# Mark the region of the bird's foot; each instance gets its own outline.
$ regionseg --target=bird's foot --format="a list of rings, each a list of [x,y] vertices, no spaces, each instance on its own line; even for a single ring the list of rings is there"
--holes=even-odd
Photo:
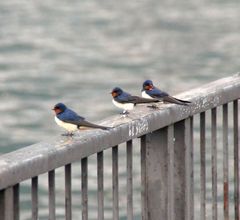
[[[74,134],[71,132],[66,133],[62,134],[62,136],[67,136],[72,137]]]
[[[151,104],[153,105],[149,105],[146,107],[156,110],[154,109],[159,109],[159,107],[155,104]]]
[[[128,117],[130,113],[128,111],[124,111],[121,113],[119,114],[122,115],[124,117]]]

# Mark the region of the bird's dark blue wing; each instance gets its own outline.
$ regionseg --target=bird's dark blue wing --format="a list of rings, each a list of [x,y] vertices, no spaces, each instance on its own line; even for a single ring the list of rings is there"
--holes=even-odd
[[[105,130],[107,130],[111,128],[109,127],[103,126],[94,124],[90,122],[86,121],[84,117],[80,116],[76,113],[73,111],[69,109],[67,109],[62,113],[57,115],[58,119],[59,119],[64,122],[73,124],[78,126],[78,128],[82,126],[86,127],[95,128],[99,128]]]
[[[72,123],[81,121],[85,119],[84,117],[80,116],[76,113],[70,109],[66,109],[65,111],[57,115],[58,119],[62,120],[62,121],[71,123],[72,121]]]
[[[151,90],[146,90],[146,93],[153,98],[162,98],[168,96],[169,94],[163,91],[162,91],[159,89],[155,87]]]
[[[152,88],[154,89],[149,90],[145,90],[147,94],[153,98],[160,100],[164,102],[177,104],[180,105],[188,105],[192,102],[188,101],[182,100],[175,98],[171,96],[167,93],[155,87]]]
[[[114,98],[114,100],[120,103],[129,103],[132,99],[132,98],[131,94],[124,92],[122,94]]]
[[[138,104],[145,103],[158,102],[157,98],[156,100],[152,99],[148,99],[137,96],[133,96],[125,92],[123,93],[117,97],[114,98],[114,100],[118,102],[123,104],[125,103],[129,103]]]

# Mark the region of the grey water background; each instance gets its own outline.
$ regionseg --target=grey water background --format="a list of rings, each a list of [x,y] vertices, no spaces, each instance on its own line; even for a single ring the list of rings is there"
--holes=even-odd
[[[0,153],[2,154],[60,135],[62,130],[56,126],[51,109],[55,103],[62,101],[93,122],[120,112],[111,104],[111,98],[109,93],[114,86],[119,86],[134,94],[140,94],[141,84],[146,79],[152,79],[156,85],[172,94],[176,94],[222,77],[238,72],[240,68],[240,5],[238,1],[212,1],[200,0],[192,1],[176,0],[162,1],[158,0],[140,1],[112,1],[108,0],[98,1],[60,1],[52,0],[44,1],[10,0],[0,2],[0,112],[1,116],[0,131]],[[40,181],[41,196],[40,201],[40,209],[41,219],[47,219],[47,179],[44,175]],[[28,211],[30,204],[29,183],[26,183],[23,192],[21,205],[24,210],[21,214],[23,219],[30,219]],[[111,181],[106,181],[106,218],[111,220]],[[96,167],[90,163],[90,173],[89,186],[94,199],[95,174]],[[57,192],[58,196],[64,195],[63,189],[64,185],[60,169]],[[74,170],[73,189],[79,187],[79,173]],[[94,200],[90,204],[90,218],[95,220],[96,213]],[[58,219],[62,219],[64,211],[63,201],[57,211]],[[111,178],[110,161],[106,163],[106,177]],[[140,212],[140,197],[136,196],[135,211]],[[120,174],[124,169],[124,153],[120,161]],[[208,207],[211,215],[211,198],[207,197],[209,202]],[[195,177],[198,182],[199,170],[195,170]],[[139,181],[139,170],[136,170],[136,181]],[[80,198],[75,197],[75,204],[80,204]],[[79,219],[80,214],[76,212],[73,219]],[[135,165],[137,169],[139,162],[136,155]],[[122,210],[121,219],[126,219]],[[125,203],[125,199],[121,197],[121,204]],[[196,198],[196,210],[198,210],[198,202]],[[212,179],[209,176],[208,185]]]

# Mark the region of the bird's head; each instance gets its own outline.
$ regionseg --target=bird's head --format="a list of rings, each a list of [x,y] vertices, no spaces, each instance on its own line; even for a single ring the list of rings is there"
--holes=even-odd
[[[123,92],[123,90],[121,88],[117,87],[115,87],[112,91],[111,93],[113,98],[114,98],[122,94]]]
[[[153,82],[150,80],[146,80],[143,84],[143,90],[151,90],[154,86],[153,87]]]
[[[54,110],[56,114],[57,114],[61,113],[65,111],[67,107],[62,103],[57,103],[59,104],[56,104],[52,110]]]

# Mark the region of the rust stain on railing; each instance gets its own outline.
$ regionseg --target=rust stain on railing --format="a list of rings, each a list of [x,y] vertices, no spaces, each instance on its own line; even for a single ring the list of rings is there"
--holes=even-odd
[[[229,186],[228,182],[224,182],[224,188],[223,186],[224,190],[224,193],[223,191],[224,197],[224,220],[228,220],[229,218],[228,214],[229,212],[229,199],[228,194],[229,190]]]

